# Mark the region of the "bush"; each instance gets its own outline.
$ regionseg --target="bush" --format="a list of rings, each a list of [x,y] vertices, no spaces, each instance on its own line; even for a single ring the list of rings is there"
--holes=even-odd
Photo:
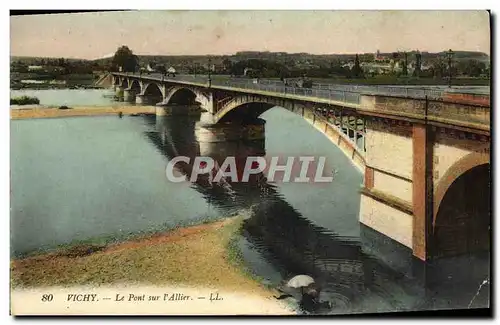
[[[27,105],[38,104],[40,103],[38,98],[34,97],[24,96],[20,97],[12,98],[10,100],[10,105]]]

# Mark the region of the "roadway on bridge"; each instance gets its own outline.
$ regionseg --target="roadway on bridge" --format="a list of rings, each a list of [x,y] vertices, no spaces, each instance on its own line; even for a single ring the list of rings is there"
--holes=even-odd
[[[211,86],[219,86],[261,90],[286,94],[303,95],[353,103],[359,103],[359,98],[360,94],[392,95],[416,98],[424,98],[441,99],[445,93],[456,92],[489,96],[490,91],[490,87],[486,86],[455,86],[451,88],[447,86],[437,85],[424,86],[418,85],[359,85],[331,84],[313,83],[312,88],[303,88],[296,85],[294,80],[289,81],[287,86],[283,81],[268,79],[254,79],[243,77],[234,77],[218,75],[213,75],[211,78]],[[127,75],[161,81],[166,80],[195,83],[200,84],[207,85],[209,79],[207,75],[181,75],[165,77],[159,73],[127,73]]]

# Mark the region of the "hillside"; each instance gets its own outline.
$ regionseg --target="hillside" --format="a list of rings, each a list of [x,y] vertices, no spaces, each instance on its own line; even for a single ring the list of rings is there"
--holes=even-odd
[[[37,64],[42,60],[56,60],[60,58],[52,57],[41,57],[21,56],[10,56],[10,62],[12,62],[16,61],[25,64],[29,65],[33,65]],[[72,62],[81,62],[83,61],[88,62],[92,61],[90,60],[82,59],[68,58],[64,58],[65,61]]]
[[[208,58],[210,58],[214,64],[220,64],[224,59],[228,59],[232,61],[237,61],[251,59],[257,59],[272,60],[284,63],[291,60],[297,60],[332,61],[345,61],[354,59],[355,54],[320,54],[298,53],[274,52],[245,51],[239,52],[232,55],[138,55],[140,63],[144,63],[153,62],[157,64],[173,65],[194,64],[207,64]],[[454,59],[459,60],[469,60],[471,59],[486,62],[490,61],[490,56],[486,53],[471,51],[454,51]],[[39,63],[41,60],[56,59],[58,58],[15,56],[11,56],[11,62],[16,61],[31,65]],[[109,57],[94,60],[76,59],[72,58],[66,60],[70,62],[86,61],[98,63],[99,65],[111,63],[113,57]],[[426,52],[421,52],[424,60],[433,59],[440,56],[442,57],[446,56],[445,51],[436,53]],[[373,59],[373,53],[360,53],[359,56],[361,61]],[[408,57],[411,58],[416,54],[416,51],[408,51]],[[394,53],[379,53],[383,56],[392,56]]]

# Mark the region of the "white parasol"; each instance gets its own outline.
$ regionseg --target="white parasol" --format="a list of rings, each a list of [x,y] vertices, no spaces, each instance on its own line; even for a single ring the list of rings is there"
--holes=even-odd
[[[277,289],[284,294],[279,297],[275,297],[278,299],[283,299],[287,297],[295,297],[295,290],[289,291],[292,289],[299,289],[302,296],[301,300],[304,294],[304,290],[307,290],[307,294],[316,297],[319,295],[319,290],[316,286],[315,280],[311,276],[305,275],[297,275],[292,278],[282,285],[282,286]]]
[[[297,275],[289,280],[286,285],[289,287],[295,288],[299,288],[306,287],[314,283],[315,283],[314,279],[311,277],[307,275]]]

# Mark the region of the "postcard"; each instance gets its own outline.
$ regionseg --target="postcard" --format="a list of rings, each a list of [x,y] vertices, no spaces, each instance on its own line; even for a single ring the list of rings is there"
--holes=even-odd
[[[11,12],[10,95],[10,267],[10,315],[213,315],[352,315],[423,311],[490,310],[491,228],[490,12],[486,11],[408,11],[134,10],[120,11],[31,14],[27,12]]]

